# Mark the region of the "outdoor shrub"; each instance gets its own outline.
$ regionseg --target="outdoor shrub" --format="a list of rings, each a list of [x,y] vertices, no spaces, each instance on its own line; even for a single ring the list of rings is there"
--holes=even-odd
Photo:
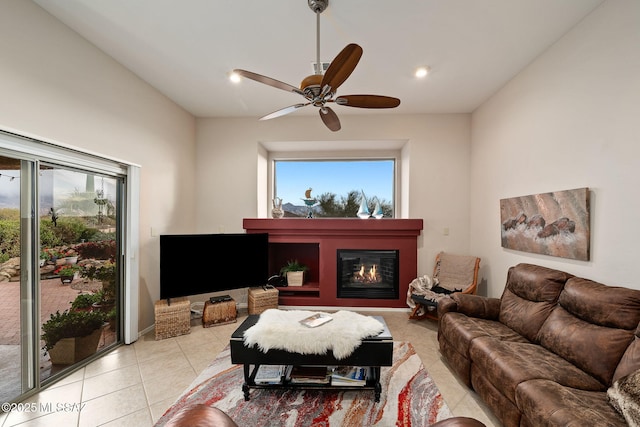
[[[9,208],[3,208],[1,209],[0,210],[0,220],[12,220],[19,221],[20,217],[20,213],[19,209]]]
[[[62,217],[57,220],[57,226],[53,227],[53,231],[61,240],[65,244],[73,244],[81,241],[83,233],[85,233],[88,228],[82,220],[70,217]]]
[[[40,224],[40,238],[42,247],[54,247],[61,246],[63,243],[59,236],[55,233],[53,224],[49,221],[41,219]]]
[[[19,220],[0,220],[0,262],[4,262],[11,258],[20,256],[20,239]]]
[[[87,259],[91,258],[96,259],[115,259],[116,255],[116,247],[115,240],[105,240],[107,241],[93,242],[87,242],[76,245],[75,249],[82,258]]]

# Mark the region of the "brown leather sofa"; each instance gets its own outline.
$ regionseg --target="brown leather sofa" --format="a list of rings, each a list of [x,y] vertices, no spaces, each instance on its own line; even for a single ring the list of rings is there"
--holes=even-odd
[[[509,269],[506,285],[501,298],[489,298],[475,295],[457,294],[439,304],[439,322],[438,339],[441,353],[460,379],[476,392],[505,426],[625,426],[625,420],[608,401],[607,390],[615,382],[640,368],[640,290],[608,286],[552,269],[529,264],[520,264]]]
[[[185,408],[175,414],[164,427],[238,427],[236,423],[224,412],[216,408],[202,404],[198,404],[191,407]],[[432,424],[431,427],[486,427],[484,424],[474,419],[466,417],[455,417]]]

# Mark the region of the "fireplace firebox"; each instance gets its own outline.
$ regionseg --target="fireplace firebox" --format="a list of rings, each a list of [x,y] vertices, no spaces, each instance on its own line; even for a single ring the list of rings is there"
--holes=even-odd
[[[394,250],[337,249],[337,298],[389,299],[397,299],[399,295],[398,263],[399,251]]]

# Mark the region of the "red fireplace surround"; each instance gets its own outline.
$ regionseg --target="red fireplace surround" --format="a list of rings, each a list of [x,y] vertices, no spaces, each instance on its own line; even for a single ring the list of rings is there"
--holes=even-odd
[[[400,308],[406,306],[406,295],[409,283],[417,277],[417,240],[423,228],[423,219],[336,219],[313,218],[252,219],[246,218],[243,222],[243,226],[247,233],[269,233],[269,264],[270,274],[278,274],[280,269],[288,260],[296,259],[310,267],[303,286],[299,287],[279,287],[279,304],[291,306],[384,307]],[[399,278],[400,290],[398,299],[371,299],[337,298],[337,249],[390,250],[399,250]]]

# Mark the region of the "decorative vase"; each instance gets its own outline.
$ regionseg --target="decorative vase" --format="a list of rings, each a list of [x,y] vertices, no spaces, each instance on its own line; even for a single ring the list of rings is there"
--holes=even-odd
[[[361,200],[359,209],[357,213],[357,216],[362,219],[367,219],[370,217],[370,213],[367,205],[367,201],[365,195],[363,191],[361,191]]]
[[[282,199],[278,197],[277,197],[272,200],[273,207],[271,213],[273,218],[277,218],[275,219],[281,218],[284,216],[284,212],[282,208]]]

